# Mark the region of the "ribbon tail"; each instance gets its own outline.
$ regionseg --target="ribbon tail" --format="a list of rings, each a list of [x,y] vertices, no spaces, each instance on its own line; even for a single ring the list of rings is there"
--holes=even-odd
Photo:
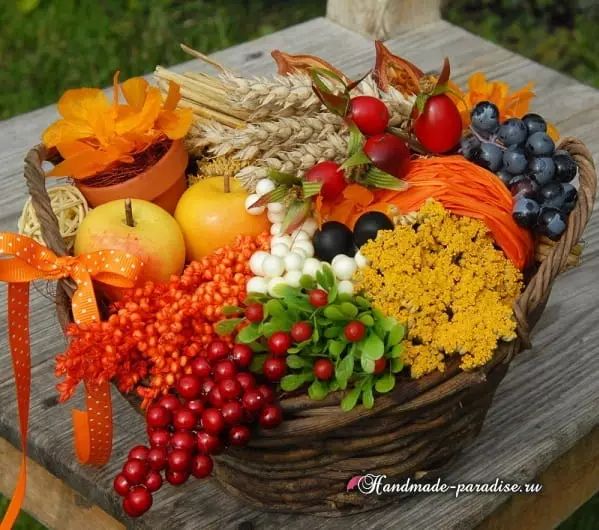
[[[103,465],[109,460],[112,449],[113,428],[112,419],[111,393],[109,381],[98,385],[86,382],[85,386],[86,398],[86,411],[73,410],[73,422],[76,454],[81,463],[93,465]]]
[[[30,398],[31,374],[29,331],[29,283],[9,283],[8,288],[8,334],[16,385],[17,401],[22,449],[22,458],[20,472],[10,504],[0,525],[0,530],[10,530],[15,522],[18,516],[25,497],[26,483],[27,442]]]

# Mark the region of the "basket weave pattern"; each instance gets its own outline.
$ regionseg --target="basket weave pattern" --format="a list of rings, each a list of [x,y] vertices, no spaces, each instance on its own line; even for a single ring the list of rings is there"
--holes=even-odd
[[[545,308],[554,280],[566,262],[569,252],[578,242],[591,214],[596,194],[596,174],[590,152],[577,138],[565,138],[559,147],[570,152],[578,165],[580,186],[576,208],[570,215],[567,231],[542,263],[514,305],[518,336],[513,342],[500,344],[491,362],[472,372],[460,372],[457,360],[449,364],[444,372],[435,372],[415,381],[401,375],[392,393],[378,397],[372,411],[360,406],[348,412],[341,412],[342,393],[333,393],[322,401],[314,401],[305,396],[283,396],[281,400],[285,421],[275,430],[261,430],[246,449],[231,449],[217,458],[216,477],[225,490],[256,507],[269,510],[311,513],[326,516],[336,516],[374,508],[389,500],[344,491],[349,477],[366,473],[385,474],[391,479],[407,478],[420,479],[438,476],[449,462],[476,437],[481,428],[497,387],[506,374],[509,363],[518,352],[530,346],[529,334]],[[59,256],[67,254],[45,186],[45,178],[41,163],[50,157],[42,145],[30,150],[25,162],[25,176],[34,207],[41,224],[42,234],[49,247]],[[63,328],[70,320],[70,300],[74,286],[67,280],[60,280],[57,290],[56,307]],[[137,399],[129,397],[129,402],[139,405]]]

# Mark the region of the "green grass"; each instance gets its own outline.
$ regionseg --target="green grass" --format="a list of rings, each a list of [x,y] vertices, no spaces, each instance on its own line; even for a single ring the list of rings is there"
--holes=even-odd
[[[22,511],[18,519],[13,528],[13,530],[45,530],[45,526],[38,522],[32,517],[26,513]],[[8,507],[8,499],[0,495],[0,520]]]

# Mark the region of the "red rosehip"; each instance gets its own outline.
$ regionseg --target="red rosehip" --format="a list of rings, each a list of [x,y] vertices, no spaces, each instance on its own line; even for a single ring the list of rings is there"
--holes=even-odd
[[[178,409],[182,406],[181,402],[178,397],[173,394],[164,394],[159,400],[157,404],[161,406],[171,412],[171,413]]]
[[[205,478],[211,474],[213,467],[213,460],[210,456],[204,455],[196,455],[192,458],[191,465],[191,474],[195,477],[200,479]]]
[[[327,359],[320,359],[313,365],[313,372],[316,378],[320,380],[327,380],[331,378],[334,372],[334,367],[331,361]]]
[[[208,345],[207,354],[208,360],[212,362],[216,361],[220,359],[224,359],[228,354],[229,350],[229,346],[225,341],[221,340],[214,340]]]
[[[168,453],[166,447],[154,447],[148,452],[147,462],[149,466],[152,470],[159,471],[165,468],[167,461]]]
[[[178,472],[178,471],[167,470],[165,474],[166,480],[172,485],[176,486],[181,485],[187,481],[189,477],[189,472],[185,471]]]
[[[271,403],[275,400],[276,396],[274,389],[269,385],[263,384],[262,383],[257,389],[262,396],[264,401],[264,403]]]
[[[138,445],[131,449],[128,455],[128,460],[139,460],[146,461],[150,449],[147,447],[142,445]]]
[[[406,172],[410,158],[409,150],[405,142],[393,134],[389,133],[383,133],[383,134],[372,136],[366,141],[363,148],[364,152],[377,168],[396,177],[400,178]]]
[[[311,325],[307,322],[297,322],[292,325],[291,330],[291,335],[292,339],[296,342],[303,342],[308,340],[312,337],[313,329]]]
[[[199,431],[196,436],[196,446],[200,454],[210,455],[211,454],[218,454],[222,452],[223,446],[221,440],[216,436],[214,436],[204,431]]]
[[[236,447],[240,447],[244,446],[248,444],[250,440],[250,430],[246,426],[238,425],[231,428],[229,432],[228,437],[229,444]]]
[[[123,497],[127,495],[130,490],[131,485],[128,480],[122,472],[115,477],[113,484],[114,491],[119,495]]]
[[[243,408],[241,404],[237,401],[229,401],[231,402],[224,403],[221,409],[221,413],[224,420],[227,425],[234,425],[240,422],[243,415]]]
[[[260,410],[264,404],[264,400],[261,394],[256,390],[249,390],[244,393],[242,399],[242,403],[246,410],[250,412],[254,412]]]
[[[240,384],[244,392],[251,389],[255,388],[256,384],[255,378],[252,373],[247,372],[238,373],[235,377]]]
[[[168,456],[167,465],[168,463],[168,469],[174,471],[187,471],[189,467],[191,461],[191,457],[192,453],[189,451],[181,449],[174,449]]]
[[[181,449],[191,451],[195,448],[195,438],[193,434],[188,431],[183,430],[175,432],[172,436],[170,444],[173,449]]]
[[[196,399],[187,401],[184,407],[193,412],[197,415],[200,415],[203,411],[205,407],[204,400],[200,398],[201,399]]]
[[[202,394],[206,396],[207,396],[216,385],[216,383],[213,379],[209,378],[205,378],[202,383]]]
[[[268,349],[275,355],[285,355],[292,344],[291,336],[289,333],[282,331],[277,331],[271,335],[271,336],[268,340]]]
[[[374,368],[374,373],[377,374],[384,372],[387,365],[387,359],[383,357],[382,357],[375,361]]]
[[[202,378],[210,376],[212,369],[211,365],[207,359],[203,357],[197,357],[192,360],[190,364],[193,375],[197,376]]]
[[[211,391],[208,396],[208,400],[210,404],[214,407],[219,408],[223,405],[225,401],[221,393],[219,386],[215,386]]]
[[[251,363],[253,359],[253,353],[252,349],[248,346],[244,344],[236,344],[233,348],[231,356],[236,365],[241,368],[247,368]]]
[[[362,322],[358,321],[352,321],[347,324],[344,329],[344,333],[346,338],[351,342],[356,342],[360,341],[364,337],[366,330],[366,326]]]
[[[264,316],[264,312],[262,304],[258,303],[252,303],[247,306],[245,314],[248,321],[254,323],[260,323]]]
[[[152,448],[159,447],[166,447],[169,445],[171,437],[171,433],[165,429],[157,429],[150,433],[149,438],[149,443]]]
[[[310,303],[313,307],[318,308],[322,307],[327,305],[328,301],[328,293],[321,289],[312,289],[308,294]]]
[[[229,378],[230,379],[225,379],[220,382],[218,387],[220,391],[221,396],[226,400],[231,400],[236,398],[240,396],[242,392],[242,388],[239,382],[235,379]]]
[[[151,471],[148,475],[144,483],[145,486],[149,492],[154,492],[159,490],[162,485],[163,481],[162,476],[156,471]]]
[[[203,430],[210,434],[214,435],[218,435],[224,428],[225,424],[223,417],[220,411],[214,408],[204,410],[202,417],[202,426]]]
[[[224,379],[232,378],[236,375],[237,371],[235,364],[232,360],[228,359],[217,361],[217,363],[214,366],[214,378],[216,382],[220,382]]]
[[[326,160],[318,163],[309,169],[304,176],[305,182],[312,182],[321,183],[320,194],[325,200],[337,198],[346,187],[348,183],[345,179],[345,173],[338,163],[330,160]]]
[[[139,517],[149,510],[152,505],[153,500],[150,492],[144,487],[138,486],[131,489],[127,495],[123,504],[123,508],[127,514],[132,517]]]
[[[259,422],[261,426],[268,429],[277,427],[283,420],[281,408],[273,404],[269,404],[264,407],[261,411],[259,417]]]
[[[158,405],[154,405],[149,407],[146,413],[146,421],[149,426],[153,428],[163,428],[168,426],[171,422],[172,415],[170,411],[163,407]]]
[[[389,120],[389,112],[385,103],[376,97],[368,96],[358,96],[351,99],[349,113],[349,117],[363,134],[367,136],[371,136],[381,134],[386,130]]]
[[[148,469],[148,465],[144,462],[140,460],[128,460],[123,467],[122,473],[131,485],[136,485],[141,484],[144,480],[146,476]]]
[[[200,395],[202,388],[201,382],[200,378],[194,375],[182,375],[177,383],[176,389],[178,394],[185,399],[190,399],[188,400],[196,399]]]
[[[180,409],[173,414],[173,419],[172,423],[176,430],[185,430],[189,431],[193,430],[196,426],[197,422],[197,417],[191,410],[187,409]]]
[[[265,360],[263,367],[263,372],[265,376],[269,381],[274,382],[278,381],[286,374],[287,368],[285,359],[279,357],[275,357],[271,356]]]

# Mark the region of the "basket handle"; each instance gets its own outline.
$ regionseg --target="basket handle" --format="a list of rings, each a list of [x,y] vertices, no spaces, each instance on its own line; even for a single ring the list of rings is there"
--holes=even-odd
[[[568,137],[563,139],[558,148],[568,151],[573,157],[579,169],[579,181],[578,200],[575,208],[570,215],[567,231],[561,238],[544,261],[540,265],[538,270],[514,305],[514,311],[518,324],[518,335],[526,347],[530,347],[530,335],[529,317],[546,298],[553,282],[560,272],[566,265],[569,253],[579,241],[592,213],[597,189],[597,175],[591,153],[585,145],[576,138]]]

